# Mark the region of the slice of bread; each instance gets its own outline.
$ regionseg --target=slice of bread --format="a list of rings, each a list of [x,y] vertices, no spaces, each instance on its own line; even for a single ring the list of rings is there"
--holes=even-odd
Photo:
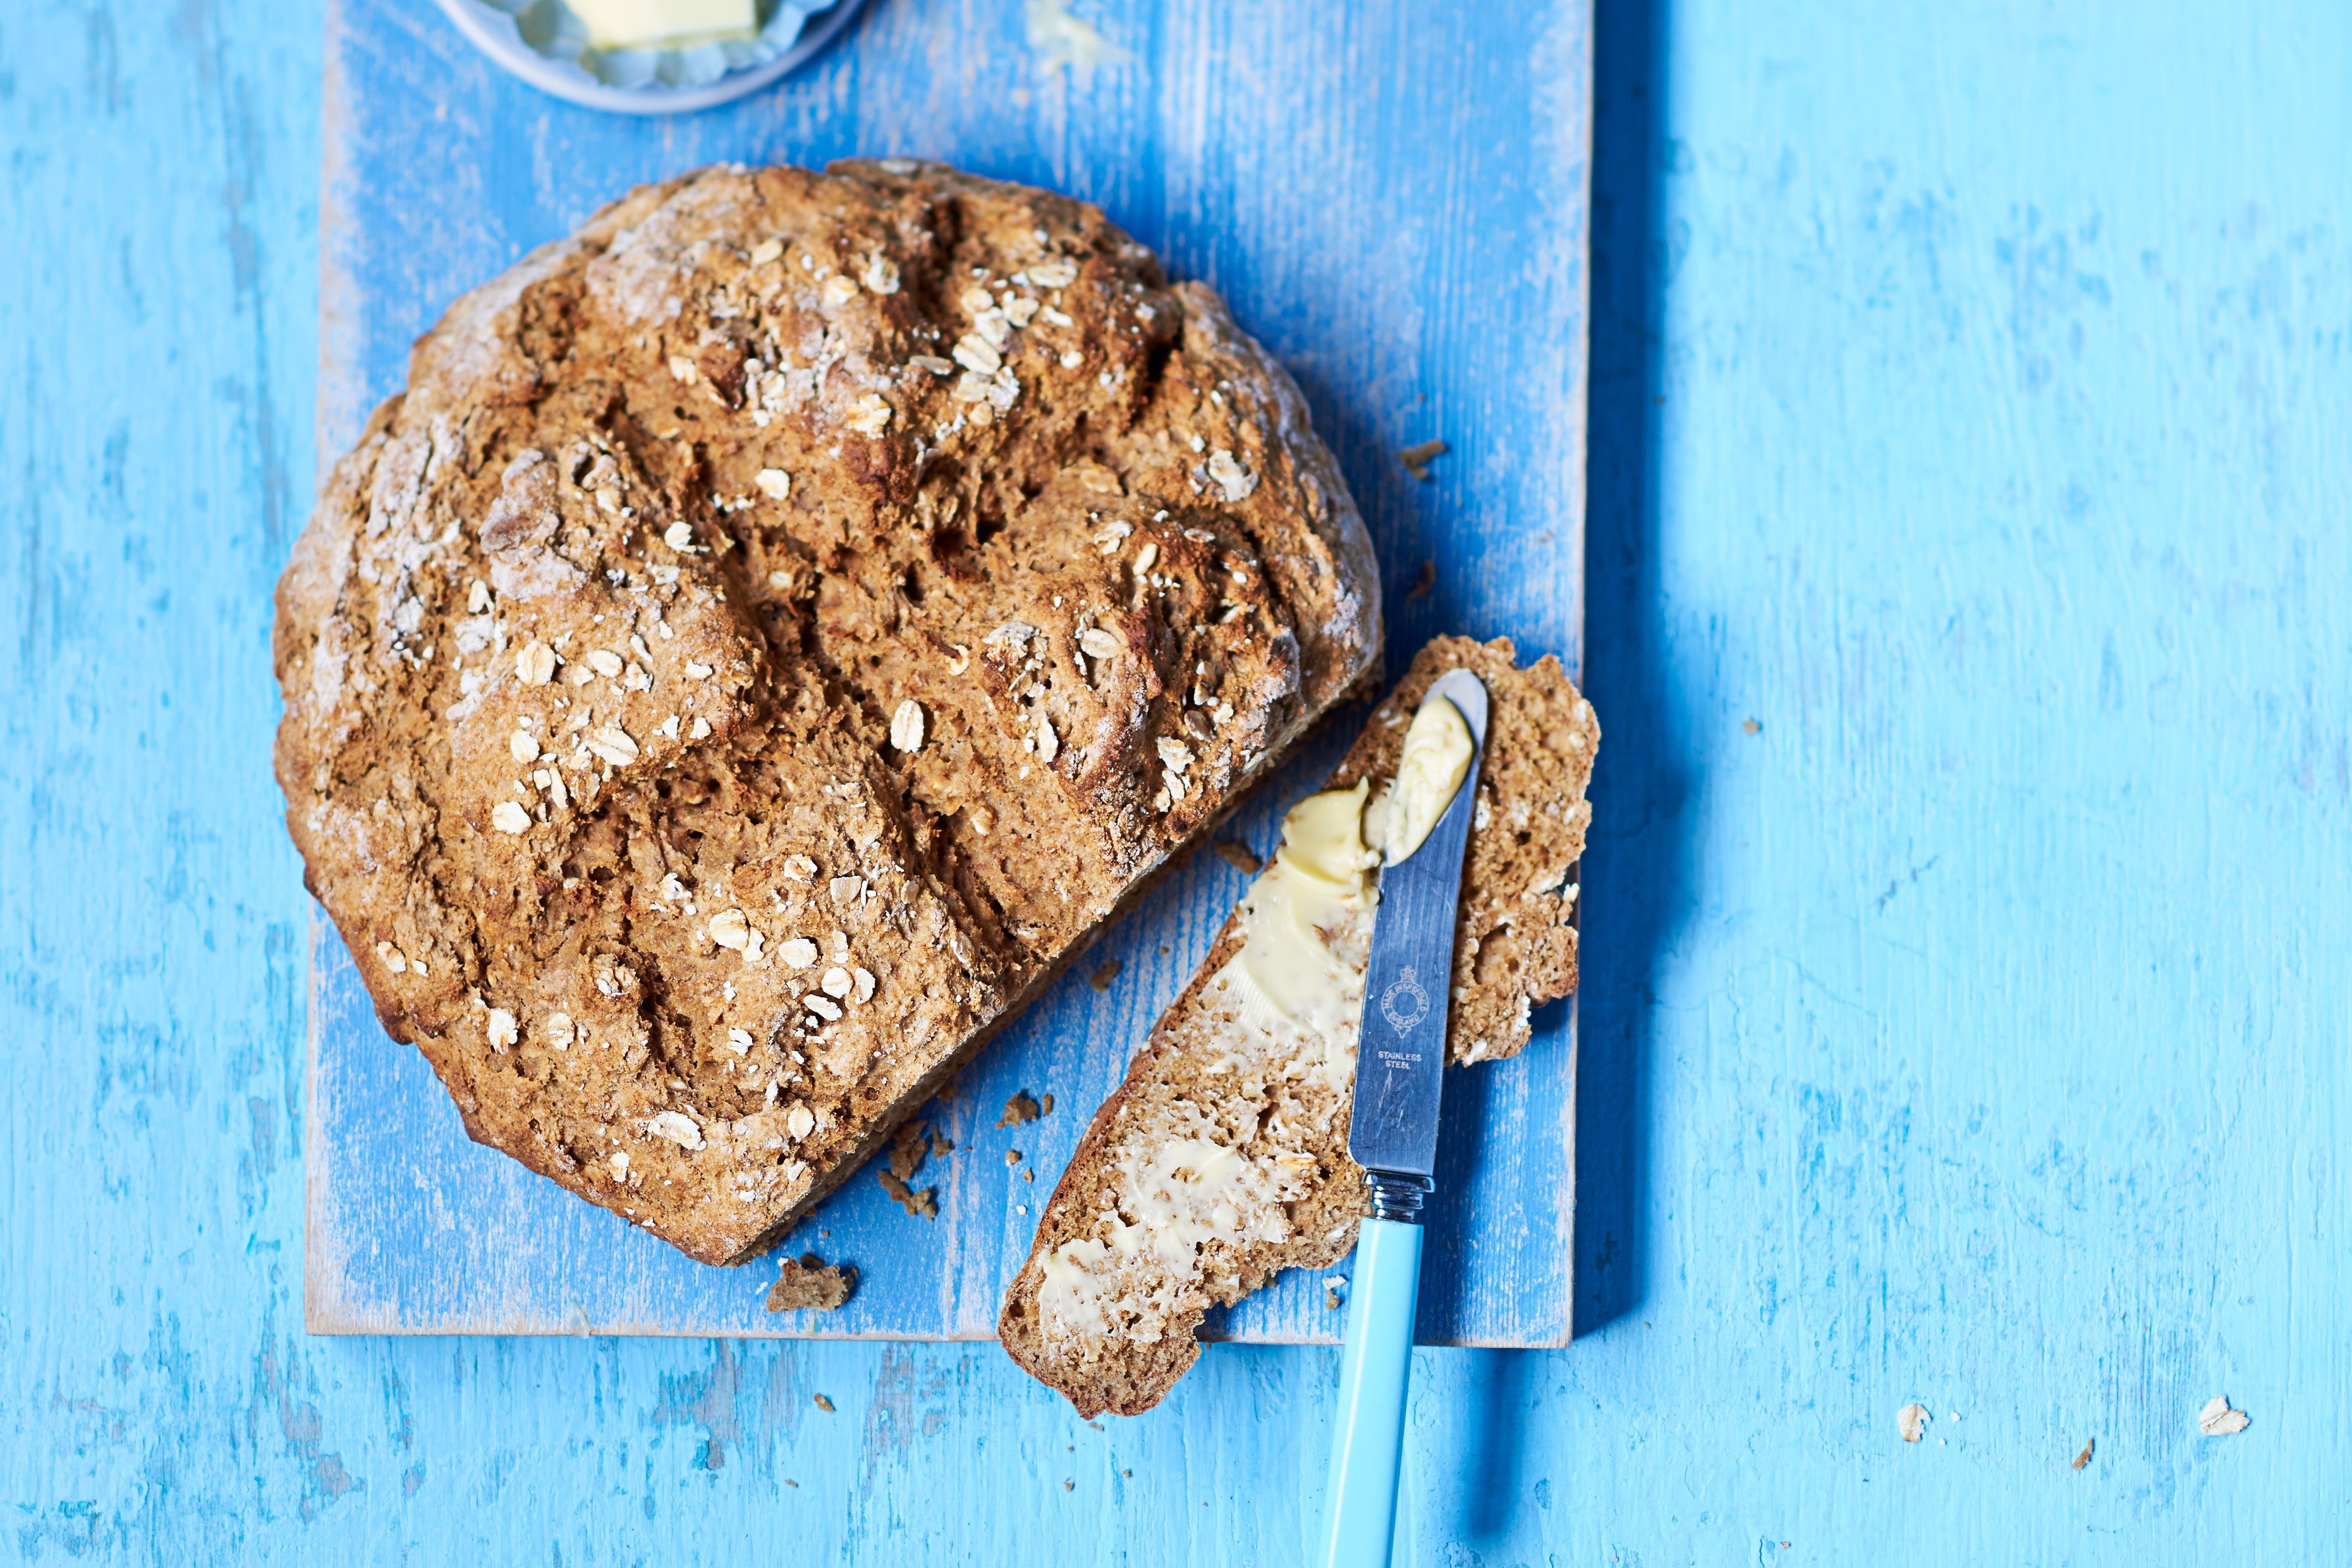
[[[1339,974],[1352,971],[1354,989],[1345,1021],[1326,1027],[1297,1022],[1269,1004],[1243,963],[1252,911],[1268,896],[1270,869],[1227,923],[1192,983],[1159,1022],[1119,1088],[1098,1111],[1045,1211],[1029,1257],[1008,1291],[999,1338],[1024,1368],[1066,1395],[1084,1416],[1139,1413],[1157,1404],[1200,1354],[1197,1332],[1211,1304],[1232,1305],[1284,1268],[1327,1268],[1350,1250],[1364,1206],[1361,1171],[1347,1154],[1362,975],[1373,918],[1369,900],[1355,901],[1318,927]],[[1575,872],[1591,812],[1584,796],[1600,736],[1592,710],[1551,656],[1517,669],[1510,643],[1445,637],[1424,646],[1332,777],[1332,791],[1366,784],[1367,817],[1377,819],[1383,786],[1394,775],[1407,726],[1431,683],[1449,668],[1471,669],[1487,685],[1492,713],[1464,876],[1449,1035],[1449,1059],[1458,1065],[1510,1056],[1528,1041],[1532,1008],[1571,992],[1576,983]],[[1288,854],[1308,818],[1294,810]]]
[[[1169,284],[1153,257],[1092,207],[1046,193],[895,160],[809,170],[718,167],[636,191],[452,307],[331,478],[279,584],[275,658],[286,707],[275,760],[310,885],[341,931],[388,1030],[425,1052],[474,1135],[709,1263],[739,1261],[779,1239],[1327,710],[1379,666],[1377,572],[1365,530],[1291,381],[1199,284]]]

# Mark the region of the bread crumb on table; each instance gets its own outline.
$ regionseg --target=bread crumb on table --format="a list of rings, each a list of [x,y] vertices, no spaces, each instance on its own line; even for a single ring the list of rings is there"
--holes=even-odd
[[[2092,1460],[2095,1447],[2095,1437],[2087,1438],[2083,1448],[2072,1462],[2071,1469],[2079,1471],[2085,1468]]]
[[[997,1125],[1001,1128],[1018,1125],[1037,1120],[1043,1113],[1039,1102],[1025,1091],[1018,1091],[1007,1101]]]
[[[1416,600],[1426,596],[1433,591],[1436,584],[1437,576],[1436,566],[1433,560],[1423,559],[1414,583],[1407,591],[1406,597],[1408,601]]]
[[[834,1413],[835,1406],[826,1395],[819,1393],[813,1396],[814,1402],[818,1408],[828,1413]]]
[[[1927,1427],[1932,1419],[1930,1413],[1920,1404],[1913,1403],[1902,1407],[1897,1414],[1898,1433],[1904,1442],[1916,1444],[1922,1440]]]
[[[1096,992],[1105,992],[1116,979],[1123,967],[1120,960],[1113,958],[1105,961],[1093,971],[1089,977],[1089,984]]]

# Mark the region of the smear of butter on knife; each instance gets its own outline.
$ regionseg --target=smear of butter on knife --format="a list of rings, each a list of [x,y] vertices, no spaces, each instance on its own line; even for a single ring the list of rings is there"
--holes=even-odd
[[[1382,849],[1387,865],[1396,865],[1410,857],[1421,845],[1455,798],[1475,748],[1465,721],[1453,703],[1442,696],[1424,701],[1410,725],[1394,780],[1365,815],[1365,841]]]

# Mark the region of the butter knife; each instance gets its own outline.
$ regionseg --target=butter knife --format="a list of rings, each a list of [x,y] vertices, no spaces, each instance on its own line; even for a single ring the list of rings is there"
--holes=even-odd
[[[1472,746],[1465,772],[1427,837],[1381,871],[1360,1032],[1349,1152],[1366,1174],[1371,1214],[1360,1223],[1354,1260],[1319,1564],[1324,1568],[1385,1568],[1390,1562],[1423,1238],[1421,1209],[1433,1182],[1461,881],[1488,718],[1487,693],[1475,674],[1456,669],[1433,683],[1422,706],[1451,702],[1468,729]]]

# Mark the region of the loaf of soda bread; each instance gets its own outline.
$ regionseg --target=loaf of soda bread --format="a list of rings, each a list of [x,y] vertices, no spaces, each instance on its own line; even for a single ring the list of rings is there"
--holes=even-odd
[[[275,758],[309,884],[341,932],[387,1030],[427,1056],[473,1135],[709,1263],[740,1261],[778,1240],[1328,709],[1379,666],[1379,591],[1368,536],[1291,381],[1201,285],[1168,283],[1153,257],[1092,207],[1040,191],[894,160],[804,169],[717,167],[635,191],[451,307],[332,476],[279,584],[274,657],[286,706]]]

